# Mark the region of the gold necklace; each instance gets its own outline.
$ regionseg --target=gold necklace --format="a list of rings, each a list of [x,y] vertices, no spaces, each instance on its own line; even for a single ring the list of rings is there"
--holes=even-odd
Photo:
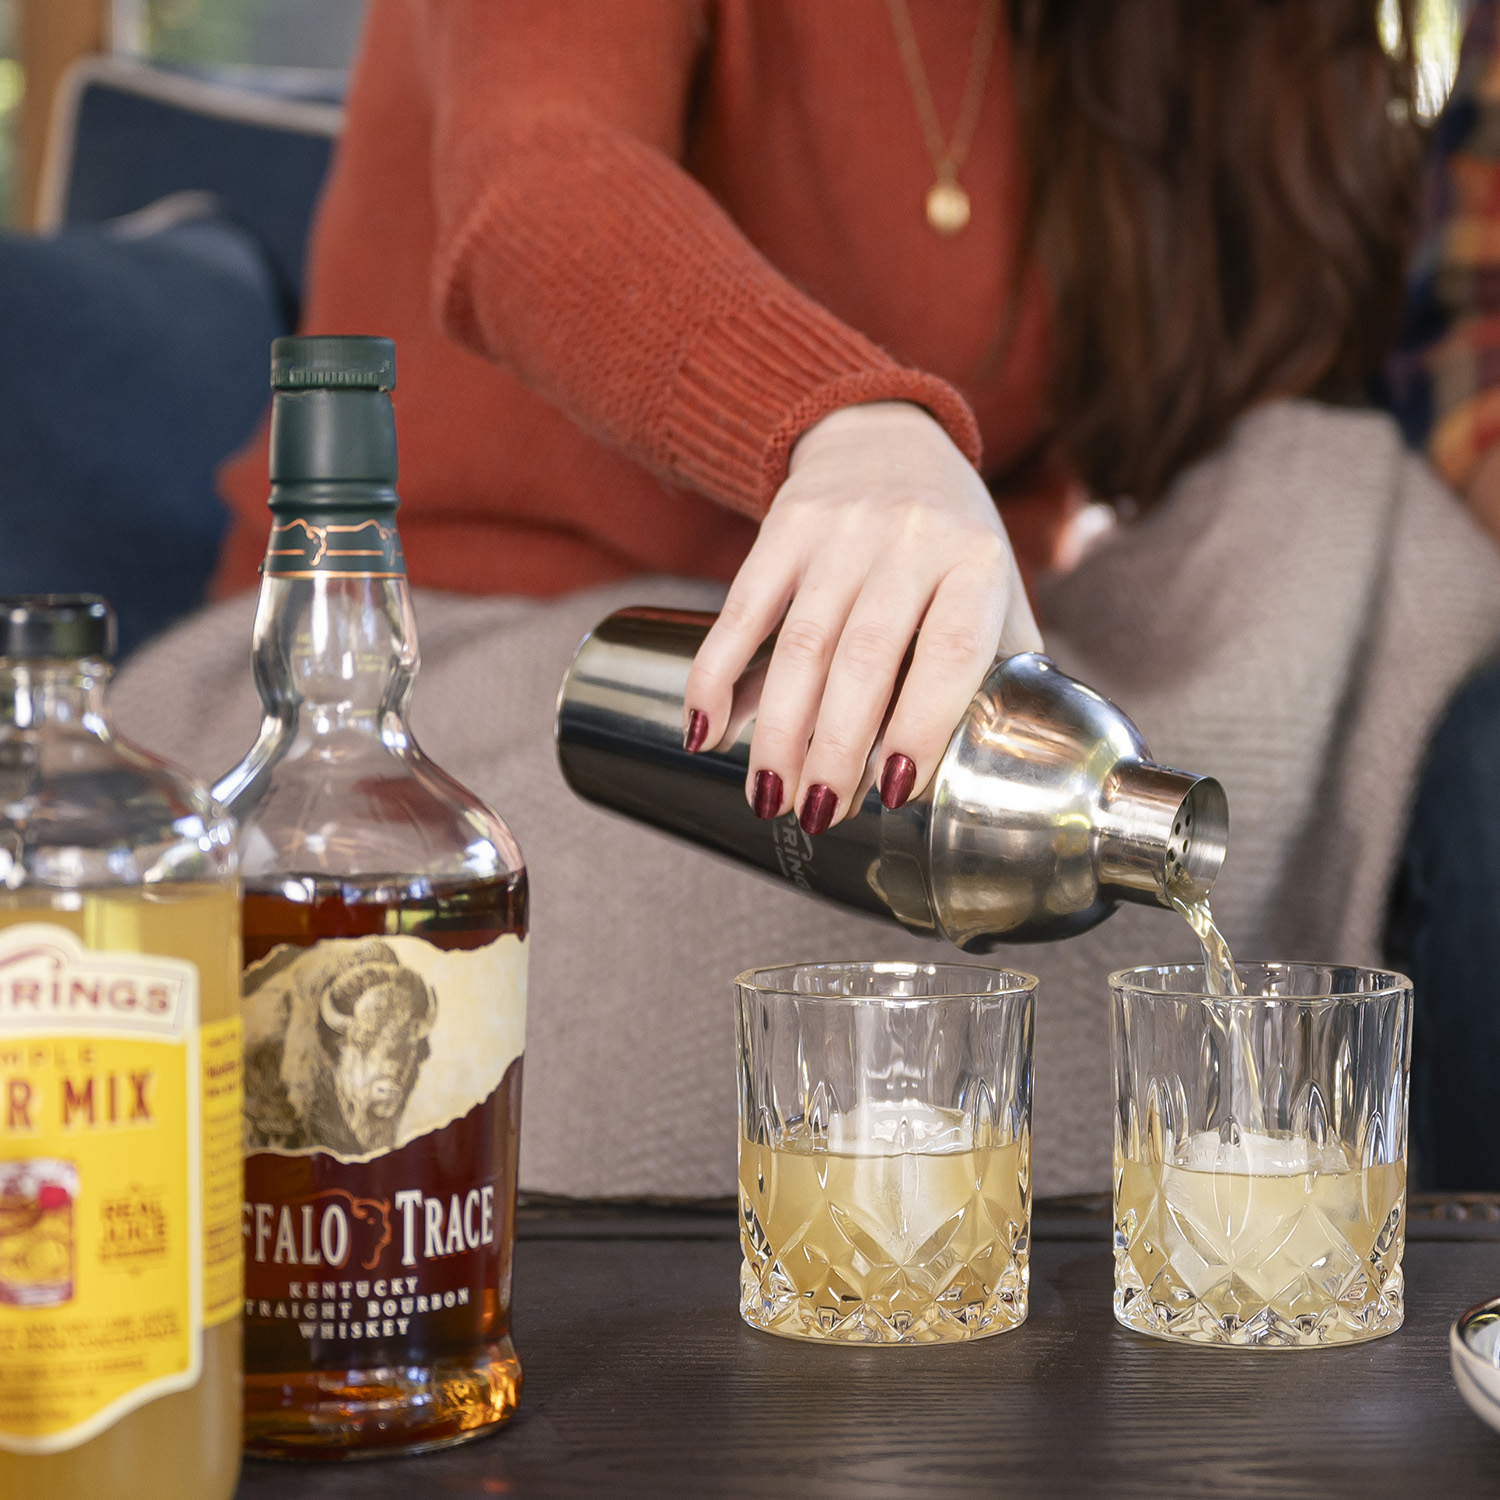
[[[926,220],[936,232],[949,236],[959,233],[971,219],[970,198],[957,179],[976,130],[999,25],[1000,0],[984,0],[974,37],[967,82],[952,140],[945,140],[924,67],[906,0],[887,0],[887,6],[910,90],[937,179],[926,195]]]

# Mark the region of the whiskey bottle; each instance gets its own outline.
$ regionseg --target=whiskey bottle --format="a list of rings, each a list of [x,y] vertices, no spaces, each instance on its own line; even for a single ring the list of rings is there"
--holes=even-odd
[[[527,888],[521,854],[501,819],[423,756],[405,718],[419,661],[413,612],[395,520],[394,345],[384,338],[279,338],[272,349],[271,527],[254,630],[253,662],[265,714],[256,744],[214,791],[241,824],[244,880],[246,1449],[261,1456],[332,1460],[435,1447],[479,1435],[513,1413],[522,1378],[508,1328],[525,1005]]]
[[[239,908],[233,828],[200,785],[114,735],[104,703],[115,624],[103,599],[77,595],[0,598],[0,1496],[71,1497],[99,1493],[125,1500],[230,1500],[239,1468],[241,1262]]]

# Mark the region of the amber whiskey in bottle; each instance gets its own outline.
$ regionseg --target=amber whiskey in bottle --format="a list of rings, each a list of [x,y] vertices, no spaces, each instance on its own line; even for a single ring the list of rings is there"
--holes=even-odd
[[[266,713],[255,746],[214,792],[242,826],[245,1038],[245,1436],[247,1452],[273,1458],[338,1459],[431,1448],[479,1435],[507,1419],[518,1401],[521,1373],[508,1328],[525,1007],[527,888],[522,858],[503,821],[424,757],[405,720],[418,660],[414,618],[395,523],[394,347],[385,339],[295,337],[272,346],[271,530],[254,633],[254,670]]]

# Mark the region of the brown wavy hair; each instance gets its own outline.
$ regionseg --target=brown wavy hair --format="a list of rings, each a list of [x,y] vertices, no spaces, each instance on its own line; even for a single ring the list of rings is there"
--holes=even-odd
[[[1389,51],[1381,43],[1378,0],[1013,0],[1018,100],[1032,178],[1028,239],[1055,301],[1053,408],[1057,436],[1083,482],[1100,498],[1151,505],[1182,468],[1218,444],[1241,412],[1273,396],[1358,399],[1394,335],[1413,220],[1421,134],[1413,104],[1411,0],[1401,0],[1402,43]]]

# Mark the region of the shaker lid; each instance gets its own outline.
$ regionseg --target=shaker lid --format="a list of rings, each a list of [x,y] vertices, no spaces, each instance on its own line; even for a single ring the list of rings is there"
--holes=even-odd
[[[271,356],[271,385],[274,390],[339,389],[391,391],[396,385],[395,342],[388,338],[369,336],[284,336],[273,340]]]
[[[116,623],[113,608],[99,594],[0,595],[0,658],[27,660],[44,659],[112,658],[116,648]]]

